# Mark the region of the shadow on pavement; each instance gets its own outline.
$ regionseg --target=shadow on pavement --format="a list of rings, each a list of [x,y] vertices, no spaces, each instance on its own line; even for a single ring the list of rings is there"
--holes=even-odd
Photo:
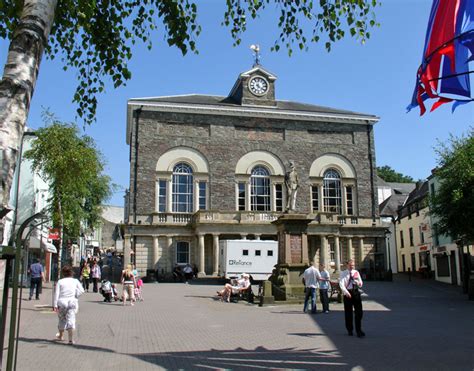
[[[19,340],[23,342],[38,344],[53,344],[61,346],[67,346],[76,349],[91,351],[96,351],[112,353],[116,353],[115,351],[110,349],[81,344],[77,344],[72,345],[68,344],[67,340],[63,341],[59,341],[54,339],[36,338],[29,338],[19,337]]]
[[[362,329],[367,334],[365,338],[350,337],[345,330],[344,311],[332,311],[328,314],[319,313],[311,318],[314,322],[337,348],[344,360],[357,360],[358,364],[366,370],[389,369],[420,370],[430,369],[453,370],[473,370],[474,356],[470,339],[474,338],[474,329],[472,318],[474,303],[468,301],[455,290],[430,282],[419,282],[419,283],[399,281],[400,282],[366,282],[363,287],[367,296],[363,298],[364,313],[362,323]],[[299,336],[315,336],[308,333]]]
[[[143,361],[168,369],[178,369],[197,370],[220,369],[245,370],[258,368],[275,369],[314,369],[322,367],[327,368],[346,366],[348,365],[342,361],[338,352],[330,351],[318,351],[318,349],[298,349],[290,348],[269,350],[264,347],[258,347],[254,349],[247,349],[239,348],[232,350],[216,350],[202,351],[137,354],[131,355]]]

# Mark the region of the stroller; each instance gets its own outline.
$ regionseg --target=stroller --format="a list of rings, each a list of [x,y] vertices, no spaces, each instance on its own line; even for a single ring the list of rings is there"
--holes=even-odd
[[[141,278],[137,280],[135,290],[134,288],[134,292],[136,300],[137,301],[143,301],[142,289],[143,285],[143,281]]]
[[[104,298],[104,302],[111,302],[113,297],[114,297],[112,283],[108,280],[105,279],[101,281],[100,293],[102,294]]]

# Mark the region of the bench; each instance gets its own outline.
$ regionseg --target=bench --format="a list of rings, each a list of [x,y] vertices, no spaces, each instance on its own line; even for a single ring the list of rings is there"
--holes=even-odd
[[[252,289],[252,285],[249,285],[248,289],[242,290],[236,294],[232,294],[230,300],[231,301],[236,303],[240,300],[244,300],[248,302],[249,303],[254,303],[254,295]]]

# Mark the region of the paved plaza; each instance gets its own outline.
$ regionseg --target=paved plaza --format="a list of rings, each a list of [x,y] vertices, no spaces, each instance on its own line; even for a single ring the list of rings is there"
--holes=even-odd
[[[243,302],[229,304],[218,301],[214,296],[217,286],[209,285],[169,283],[146,284],[144,288],[144,301],[124,308],[120,303],[103,303],[100,294],[86,293],[80,299],[76,345],[71,346],[53,341],[57,326],[57,315],[40,305],[51,304],[51,288],[45,288],[40,301],[23,301],[17,370],[132,370],[183,369],[188,370],[261,369],[418,370],[474,370],[474,320],[474,302],[469,302],[459,289],[431,281],[415,280],[411,282],[400,278],[393,282],[365,282],[363,329],[368,336],[362,339],[347,336],[344,325],[342,304],[332,304],[331,313],[314,315],[302,313],[302,305],[284,305],[261,307]]]

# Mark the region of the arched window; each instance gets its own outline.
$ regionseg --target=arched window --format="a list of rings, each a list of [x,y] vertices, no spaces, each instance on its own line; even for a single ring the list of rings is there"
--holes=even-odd
[[[252,211],[271,211],[271,201],[270,180],[270,176],[269,172],[264,166],[259,165],[254,167],[251,173],[250,181],[251,183],[251,193],[250,198]]]
[[[193,212],[193,172],[191,167],[185,163],[179,163],[173,167],[172,184],[172,212]]]
[[[324,211],[334,213],[341,214],[341,206],[342,202],[341,193],[341,179],[340,175],[335,169],[330,169],[325,171],[323,181],[323,197]]]

